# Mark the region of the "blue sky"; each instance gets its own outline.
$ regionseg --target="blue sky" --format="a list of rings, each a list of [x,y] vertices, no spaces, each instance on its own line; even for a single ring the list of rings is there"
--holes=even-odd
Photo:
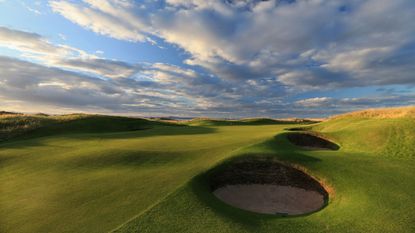
[[[254,0],[151,0],[132,1],[126,0],[38,1],[0,0],[0,109],[13,111],[59,113],[76,112],[152,116],[165,116],[256,117],[320,117],[364,108],[415,105],[415,26],[412,21],[415,17],[415,2],[411,0],[330,0],[295,0],[291,1],[275,0],[264,1]]]

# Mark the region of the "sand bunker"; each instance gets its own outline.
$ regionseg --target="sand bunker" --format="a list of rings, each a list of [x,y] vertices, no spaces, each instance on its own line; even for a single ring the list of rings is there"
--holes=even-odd
[[[233,162],[221,169],[210,177],[211,187],[213,194],[222,201],[232,206],[242,209],[258,213],[296,215],[304,214],[316,211],[322,208],[328,202],[328,194],[319,182],[301,171],[270,159],[249,159],[247,160]]]
[[[226,203],[235,207],[253,212],[269,214],[279,214],[296,215],[308,213],[318,210],[324,205],[324,196],[315,191],[310,191],[294,187],[262,184],[250,184],[248,185],[229,185],[218,189],[214,191],[214,195]]]
[[[336,144],[326,139],[316,135],[309,133],[290,133],[288,134],[287,135],[287,139],[292,143],[295,145],[305,148],[310,149],[319,149],[334,150],[338,150],[340,147]]]

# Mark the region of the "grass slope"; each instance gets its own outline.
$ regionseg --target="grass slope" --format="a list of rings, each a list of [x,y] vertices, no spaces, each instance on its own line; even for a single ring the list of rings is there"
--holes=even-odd
[[[404,108],[398,108],[374,110],[362,111],[337,116],[328,121],[313,127],[313,130],[321,132],[332,137],[340,143],[344,150],[378,156],[415,158],[415,107],[406,107]]]
[[[384,117],[349,115],[314,125],[312,129],[330,138],[341,146],[340,151],[316,151],[302,150],[289,143],[285,136],[284,128],[297,126],[280,124],[262,125],[208,126],[186,126],[152,125],[149,130],[131,131],[116,130],[111,132],[91,133],[86,134],[81,131],[31,138],[24,140],[12,139],[0,145],[0,232],[103,232],[113,230],[117,232],[342,232],[415,232],[414,202],[415,179],[413,172],[415,166],[414,147],[415,121],[411,116]],[[207,175],[225,160],[244,155],[250,155],[271,157],[300,166],[332,188],[329,205],[317,213],[299,217],[278,217],[249,213],[223,204],[210,194]]]
[[[131,131],[150,128],[156,125],[171,125],[170,123],[154,121],[140,118],[134,118],[113,116],[78,114],[73,114],[52,116],[41,114],[24,114],[0,112],[0,141],[4,141],[13,138],[18,137],[23,138],[44,136],[56,134],[81,133],[98,133],[124,131]]]
[[[270,126],[208,128],[202,127],[157,125],[150,129],[130,132],[92,133],[72,133],[32,138],[25,140],[11,140],[0,145],[0,182],[1,186],[0,199],[0,232],[104,232],[112,229],[154,205],[188,181],[192,177],[207,169],[233,151],[248,144],[261,141],[272,136],[282,126],[275,126],[271,131]]]

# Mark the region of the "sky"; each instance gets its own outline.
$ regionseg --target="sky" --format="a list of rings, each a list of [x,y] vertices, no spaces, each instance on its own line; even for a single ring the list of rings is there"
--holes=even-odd
[[[53,0],[48,1],[0,0],[0,110],[24,112],[65,113],[79,112],[123,115],[237,118],[244,117],[320,117],[367,108],[415,105],[415,1],[411,0],[139,0],[81,0],[75,1]]]

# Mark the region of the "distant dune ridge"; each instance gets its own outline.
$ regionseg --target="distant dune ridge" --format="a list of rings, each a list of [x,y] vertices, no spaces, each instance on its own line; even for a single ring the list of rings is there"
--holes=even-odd
[[[148,128],[149,126],[161,124],[203,126],[249,125],[286,124],[311,124],[323,121],[358,117],[359,118],[372,118],[376,119],[399,118],[407,117],[411,118],[415,118],[415,106],[407,106],[405,107],[368,109],[337,115],[324,119],[310,118],[306,119],[294,118],[277,119],[267,118],[220,119],[210,118],[195,118],[188,120],[179,120],[161,119],[139,118],[116,116],[110,116],[90,114],[79,114],[49,115],[40,113],[34,114],[28,114],[4,111],[0,111],[0,141],[40,129],[43,131],[51,133],[57,131],[77,131],[81,132],[86,131],[95,132],[99,131],[136,130],[139,128]]]
[[[22,135],[31,136],[48,135],[58,133],[69,133],[67,132],[78,133],[82,132],[85,133],[90,132],[90,133],[126,131],[131,131],[143,129],[156,125],[167,125],[170,123],[140,118],[125,117],[117,116],[111,116],[88,114],[70,114],[60,115],[32,114],[24,114],[7,112],[0,115],[0,141],[7,140]]]
[[[338,115],[330,117],[329,119],[332,119],[348,117],[353,117],[374,118],[395,118],[408,117],[415,118],[415,106],[407,106],[403,107],[383,108],[378,108],[362,110],[343,114]]]

